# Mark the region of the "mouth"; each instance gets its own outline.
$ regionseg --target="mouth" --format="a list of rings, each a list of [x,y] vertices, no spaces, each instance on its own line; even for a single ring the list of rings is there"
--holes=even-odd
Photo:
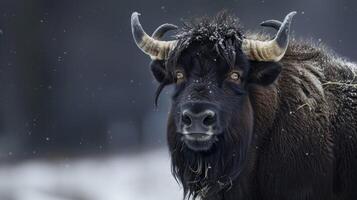
[[[202,142],[210,140],[213,136],[212,134],[202,133],[191,133],[189,134],[185,134],[183,137],[187,140]]]
[[[183,142],[185,143],[188,148],[194,151],[208,151],[213,145],[217,140],[216,136],[212,134],[202,133],[190,133],[188,134],[184,134],[182,137]]]

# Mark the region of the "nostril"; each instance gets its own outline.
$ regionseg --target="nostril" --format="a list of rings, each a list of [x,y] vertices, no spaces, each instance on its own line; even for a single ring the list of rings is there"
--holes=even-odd
[[[203,120],[203,124],[207,126],[211,126],[215,124],[217,120],[215,113],[211,112],[210,113],[209,112]]]
[[[183,125],[190,126],[192,123],[192,121],[190,117],[187,112],[183,112],[182,117],[181,116],[182,122],[185,124]]]

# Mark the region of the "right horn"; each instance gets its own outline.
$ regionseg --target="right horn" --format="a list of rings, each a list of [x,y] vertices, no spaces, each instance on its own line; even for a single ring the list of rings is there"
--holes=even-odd
[[[177,42],[175,40],[171,41],[161,41],[155,38],[158,38],[162,36],[163,32],[167,31],[169,29],[174,29],[173,25],[163,25],[166,27],[161,27],[161,31],[159,28],[159,31],[155,31],[154,36],[155,37],[150,37],[150,36],[146,34],[141,25],[138,17],[140,14],[136,12],[134,12],[131,16],[131,24],[132,32],[135,42],[137,45],[142,51],[150,56],[152,60],[163,60],[167,59],[169,55],[171,50],[175,48]]]
[[[285,18],[280,27],[274,39],[269,41],[263,41],[248,39],[244,39],[242,43],[242,51],[247,55],[249,59],[259,61],[272,61],[277,62],[281,60],[285,53],[289,43],[289,37],[290,27],[292,19],[296,13],[295,11],[289,13]]]

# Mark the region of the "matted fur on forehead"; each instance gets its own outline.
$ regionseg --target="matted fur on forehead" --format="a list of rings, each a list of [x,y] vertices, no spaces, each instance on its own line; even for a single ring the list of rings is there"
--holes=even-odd
[[[242,27],[240,26],[238,18],[231,14],[226,11],[222,11],[214,17],[207,17],[192,19],[191,21],[185,22],[183,27],[176,36],[176,38],[178,41],[177,45],[169,59],[175,63],[182,53],[184,51],[195,45],[205,45],[210,51],[213,47],[216,53],[225,59],[229,65],[234,65],[237,52],[241,50],[240,49],[243,37],[242,34]]]
[[[183,27],[176,36],[177,39],[183,41],[182,43],[190,43],[196,41],[205,42],[209,41],[215,43],[219,43],[226,39],[231,38],[235,38],[242,41],[242,28],[239,22],[238,18],[226,11],[223,11],[218,13],[215,17],[210,17],[206,16],[201,18],[196,18],[189,21],[185,22]]]

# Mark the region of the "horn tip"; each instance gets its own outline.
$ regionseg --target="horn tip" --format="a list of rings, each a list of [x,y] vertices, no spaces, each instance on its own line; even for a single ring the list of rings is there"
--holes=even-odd
[[[135,12],[132,13],[131,18],[132,23],[133,22],[137,20],[138,20],[138,19],[141,14],[135,11]]]
[[[293,18],[297,13],[296,11],[293,11],[288,14],[286,16],[283,22],[283,27],[286,23],[286,25],[290,26],[290,24]]]
[[[298,11],[294,11],[290,12],[287,16],[287,17],[291,18],[298,13],[296,12]]]
[[[132,14],[132,18],[134,16],[138,16],[142,15],[138,12],[134,11]]]

